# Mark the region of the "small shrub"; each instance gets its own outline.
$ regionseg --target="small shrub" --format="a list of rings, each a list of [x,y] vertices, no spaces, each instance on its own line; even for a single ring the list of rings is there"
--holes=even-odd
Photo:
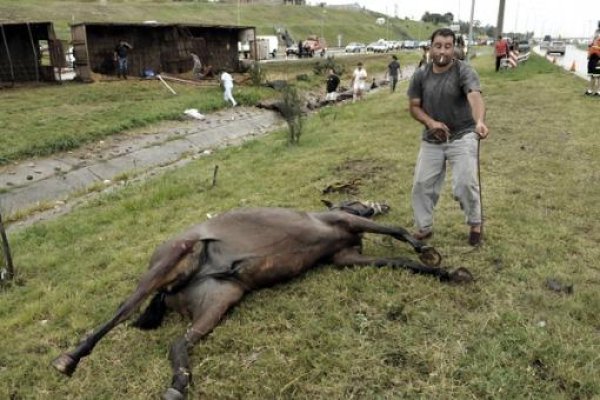
[[[282,99],[281,113],[288,124],[289,132],[289,144],[298,144],[302,131],[303,125],[302,104],[302,100],[296,88],[290,85],[286,87],[282,90],[283,94]]]
[[[265,72],[258,61],[255,61],[249,70],[250,75],[252,83],[255,86],[260,86],[265,80],[266,82],[266,74]]]
[[[313,68],[314,73],[318,75],[322,75],[326,73],[329,69],[333,69],[338,76],[344,73],[345,69],[343,65],[336,62],[334,56],[328,56],[325,60],[316,62]]]

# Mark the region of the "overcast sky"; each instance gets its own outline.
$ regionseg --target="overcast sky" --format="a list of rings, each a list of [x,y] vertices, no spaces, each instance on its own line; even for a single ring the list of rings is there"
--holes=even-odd
[[[541,36],[547,34],[554,36],[573,37],[591,37],[600,19],[600,0],[506,0],[505,5],[504,32],[516,31],[521,32],[534,31],[536,36]],[[323,0],[309,0],[308,4],[317,4],[323,2],[330,4],[342,4],[357,3],[367,8],[394,16],[397,9],[397,16],[401,18],[407,17],[419,20],[426,11],[443,14],[447,12],[453,13],[455,17],[467,22],[470,18],[472,0]],[[475,0],[474,20],[480,20],[482,25],[496,25],[499,5],[499,0]]]

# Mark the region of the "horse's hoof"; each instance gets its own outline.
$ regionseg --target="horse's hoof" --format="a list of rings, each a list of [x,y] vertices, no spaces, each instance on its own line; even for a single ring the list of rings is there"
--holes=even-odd
[[[52,364],[55,369],[64,374],[68,376],[71,376],[77,367],[77,363],[72,357],[65,353],[53,360]]]
[[[450,273],[450,280],[451,282],[460,283],[469,283],[475,280],[474,279],[474,278],[470,271],[465,268],[461,267],[460,267]]]
[[[428,246],[422,248],[419,257],[420,261],[429,266],[436,267],[440,265],[442,260],[442,257],[440,253],[432,247]]]
[[[163,400],[182,400],[184,399],[184,395],[180,392],[174,388],[170,387],[165,392],[162,397]]]

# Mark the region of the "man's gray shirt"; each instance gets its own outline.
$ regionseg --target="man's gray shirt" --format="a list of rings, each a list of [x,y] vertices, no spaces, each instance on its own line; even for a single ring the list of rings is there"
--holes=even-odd
[[[440,73],[433,73],[433,63],[428,63],[424,67],[417,69],[413,75],[407,92],[409,99],[420,99],[422,109],[433,119],[446,124],[450,131],[450,141],[460,138],[466,133],[474,131],[476,124],[472,116],[472,111],[466,95],[472,91],[481,91],[479,77],[472,67],[462,61],[454,59],[452,66],[447,71]],[[423,140],[434,143],[440,143],[425,127],[423,133]]]

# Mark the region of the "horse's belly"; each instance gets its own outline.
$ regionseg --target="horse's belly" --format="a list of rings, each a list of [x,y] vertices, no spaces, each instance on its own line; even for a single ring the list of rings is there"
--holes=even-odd
[[[272,285],[289,280],[300,275],[307,270],[315,266],[319,260],[312,256],[307,255],[302,256],[296,254],[292,255],[286,255],[270,256],[241,263],[239,270],[237,272],[238,279],[251,288],[258,288]]]

